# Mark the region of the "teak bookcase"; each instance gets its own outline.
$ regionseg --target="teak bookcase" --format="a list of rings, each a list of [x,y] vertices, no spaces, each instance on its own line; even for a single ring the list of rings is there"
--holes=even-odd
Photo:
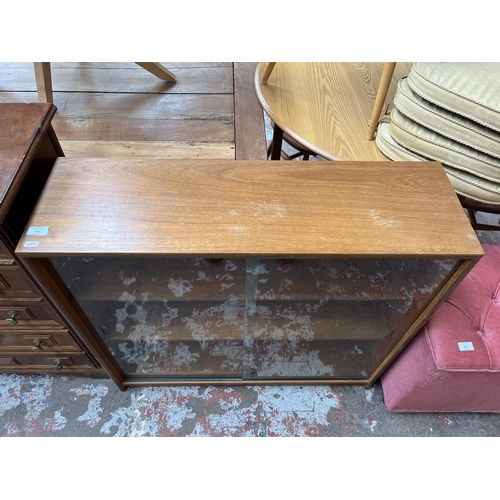
[[[119,387],[170,384],[357,384],[370,387],[439,305],[484,253],[441,165],[435,162],[284,162],[264,161],[58,158],[16,251],[77,334]]]

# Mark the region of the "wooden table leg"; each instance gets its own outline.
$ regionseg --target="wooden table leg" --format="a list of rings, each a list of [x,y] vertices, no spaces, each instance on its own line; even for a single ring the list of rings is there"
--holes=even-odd
[[[144,69],[163,80],[170,81],[176,81],[176,76],[161,64],[156,62],[136,62],[136,64],[140,66]]]
[[[51,71],[50,62],[34,62],[34,66],[36,82],[37,90],[38,94],[39,102],[53,103],[53,95],[52,88]]]
[[[281,153],[283,138],[283,132],[275,123],[273,129],[273,134],[271,154],[271,160],[281,160]]]

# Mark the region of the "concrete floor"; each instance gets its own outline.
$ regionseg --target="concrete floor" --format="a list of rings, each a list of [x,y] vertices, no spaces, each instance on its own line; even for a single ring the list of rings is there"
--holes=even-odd
[[[368,391],[360,387],[306,386],[195,387],[151,387],[131,388],[124,392],[119,391],[110,380],[97,380],[56,375],[5,375],[0,375],[0,436],[121,436],[253,436],[258,437],[339,436],[402,436],[406,437],[421,436],[468,436],[475,437],[500,436],[500,415],[467,413],[445,414],[396,414],[388,412],[383,403],[383,394],[380,382]]]

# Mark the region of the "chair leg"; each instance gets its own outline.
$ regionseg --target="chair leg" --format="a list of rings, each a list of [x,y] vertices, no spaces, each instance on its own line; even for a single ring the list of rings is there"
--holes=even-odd
[[[476,212],[488,214],[500,215],[500,205],[492,205],[485,203],[476,201],[469,199],[464,196],[457,193],[457,196],[462,206],[467,213],[471,224],[474,230],[496,231],[500,231],[500,220],[498,221],[498,225],[478,223],[476,216]]]
[[[136,62],[136,64],[161,79],[167,81],[176,81],[176,76],[161,64],[156,62]]]
[[[270,156],[272,151],[273,141],[271,140],[267,146],[267,155],[266,159],[269,159]]]
[[[371,118],[367,138],[370,142],[373,140],[378,123],[382,110],[383,105],[386,98],[395,68],[396,64],[395,62],[385,62],[383,68],[382,73]]]
[[[281,160],[281,153],[283,137],[283,131],[274,123],[274,128],[273,135],[271,151],[271,160]]]
[[[467,209],[472,225],[476,225],[477,223],[477,219],[476,219],[474,210],[470,209]]]
[[[269,78],[276,64],[276,62],[269,62],[261,82],[262,85],[266,85]]]
[[[299,149],[298,152],[291,155],[289,155],[282,149],[283,141],[288,142],[283,137],[283,132],[273,123],[273,137],[267,146],[267,159],[281,159],[288,161],[292,160],[301,156],[303,161],[308,161],[310,158],[310,152],[306,150]],[[281,145],[280,147],[279,158],[277,158],[278,152],[274,150],[275,144],[275,139],[277,139]],[[295,149],[297,149],[297,147],[291,144],[289,145]]]
[[[49,103],[53,104],[53,96],[51,75],[51,71],[50,62],[34,62],[34,68],[39,102]]]

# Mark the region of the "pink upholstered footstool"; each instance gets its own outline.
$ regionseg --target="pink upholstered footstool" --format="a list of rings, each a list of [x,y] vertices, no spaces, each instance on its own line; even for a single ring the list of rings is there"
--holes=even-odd
[[[483,244],[485,254],[471,271],[449,296],[405,349],[381,377],[385,404],[388,410],[394,412],[489,412],[500,413],[500,247]]]

